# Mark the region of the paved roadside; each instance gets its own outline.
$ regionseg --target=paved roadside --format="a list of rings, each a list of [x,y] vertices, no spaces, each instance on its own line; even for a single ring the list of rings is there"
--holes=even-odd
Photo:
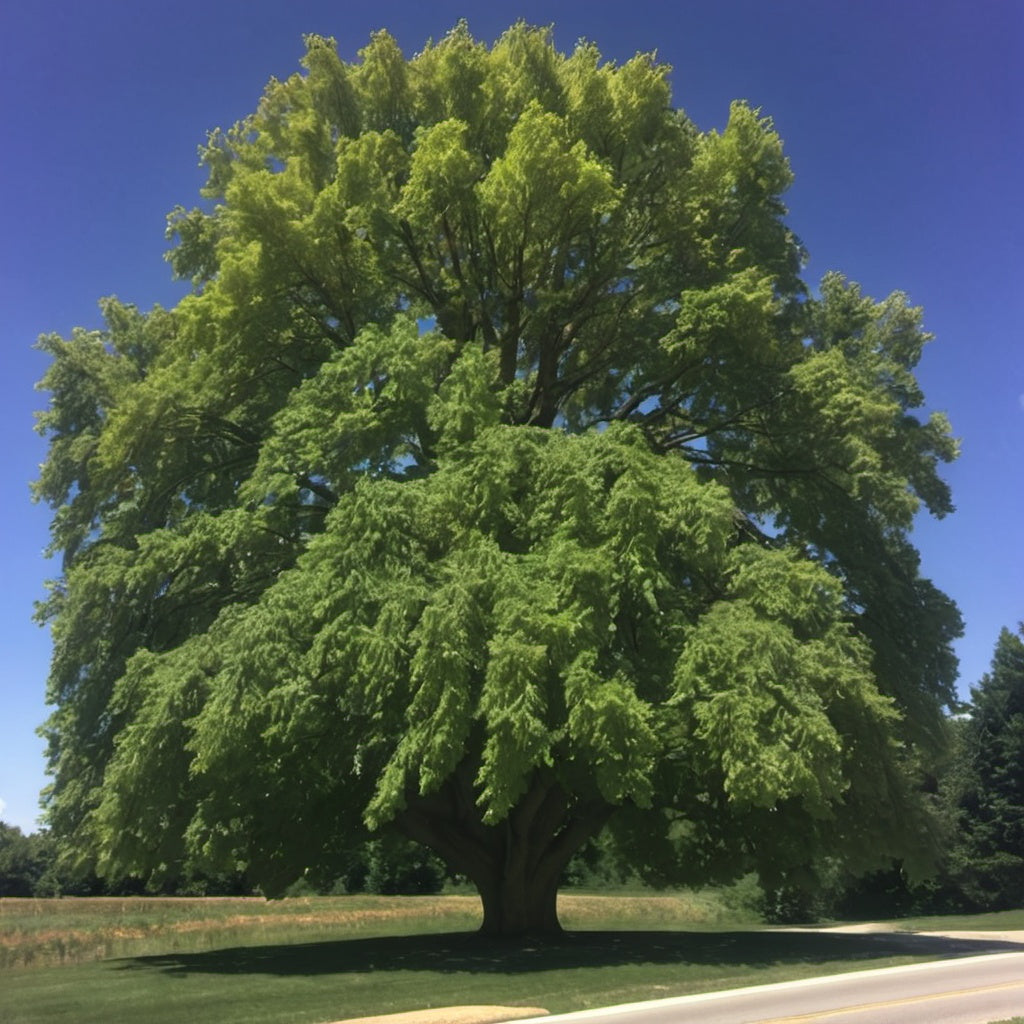
[[[616,1006],[554,1016],[536,1024],[744,1024],[906,1024],[983,1024],[1013,1018],[1024,1004],[1024,946],[1015,950],[831,975],[793,981]]]

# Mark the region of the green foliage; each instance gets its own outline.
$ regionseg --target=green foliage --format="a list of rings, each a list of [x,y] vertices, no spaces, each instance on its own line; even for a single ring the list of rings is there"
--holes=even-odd
[[[1003,629],[996,645],[991,669],[972,691],[972,700],[950,723],[952,738],[949,753],[934,782],[943,835],[943,851],[936,876],[926,879],[911,879],[898,863],[858,879],[832,878],[812,897],[820,913],[843,918],[893,918],[916,914],[979,912],[1021,908],[1024,889],[1024,773],[1024,645],[1021,635]]]
[[[430,895],[440,893],[444,884],[444,865],[424,847],[403,840],[396,841],[394,837],[386,836],[371,841],[366,848],[366,872],[363,882],[363,888],[366,892],[384,895]]]
[[[24,897],[40,895],[47,884],[47,876],[51,871],[55,853],[50,837],[44,833],[23,834],[20,829],[0,821],[0,897]]]
[[[998,638],[990,670],[972,691],[968,718],[962,723],[950,783],[959,835],[951,856],[951,878],[972,910],[1000,910],[1020,908],[1024,899],[1024,626],[1015,634],[1005,628]]]
[[[488,49],[463,24],[407,61],[385,31],[346,64],[330,39],[308,37],[303,73],[270,83],[255,114],[207,139],[204,205],[170,215],[171,266],[195,288],[174,310],[146,313],[107,299],[105,331],[44,338],[52,403],[39,422],[52,447],[36,493],[54,506],[53,546],[65,563],[40,616],[53,624],[50,823],[66,848],[106,874],[140,874],[155,882],[187,871],[247,871],[272,893],[301,878],[336,879],[347,855],[386,822],[429,846],[493,897],[500,885],[536,885],[500,901],[548,899],[572,852],[611,820],[611,837],[650,879],[737,877],[755,868],[781,881],[831,852],[853,867],[928,858],[931,824],[913,780],[944,740],[942,704],[951,701],[958,613],[922,576],[907,532],[921,507],[941,516],[952,507],[936,467],[956,454],[944,418],[917,416],[924,399],[912,373],[928,335],[901,294],[876,303],[833,273],[813,298],[799,278],[804,250],[783,221],[791,171],[769,118],[736,103],[723,133],[701,133],[670,102],[666,69],[647,54],[613,67],[588,42],[559,55],[547,31],[517,24]]]

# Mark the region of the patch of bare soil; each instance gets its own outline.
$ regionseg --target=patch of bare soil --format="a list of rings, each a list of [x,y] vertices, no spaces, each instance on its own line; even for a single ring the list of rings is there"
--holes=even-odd
[[[336,1022],[332,1024],[491,1024],[548,1015],[548,1010],[537,1008],[479,1005],[475,1006],[447,1007],[352,1019]]]

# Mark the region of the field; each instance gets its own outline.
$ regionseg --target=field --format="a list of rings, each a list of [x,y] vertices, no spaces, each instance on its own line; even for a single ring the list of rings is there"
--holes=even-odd
[[[559,909],[568,934],[564,942],[524,944],[485,942],[473,933],[480,920],[476,897],[329,897],[268,902],[261,899],[125,899],[0,900],[0,1023],[13,1024],[144,1021],[148,1024],[261,1024],[312,1024],[363,1015],[445,1005],[497,1003],[541,1007],[553,1012],[926,959],[944,953],[942,940],[912,934],[833,934],[765,929],[710,894],[654,896],[563,895]],[[1024,913],[955,922],[958,928],[1024,928]]]

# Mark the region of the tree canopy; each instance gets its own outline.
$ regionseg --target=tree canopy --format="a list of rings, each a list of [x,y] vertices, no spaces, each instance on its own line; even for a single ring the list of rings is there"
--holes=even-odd
[[[877,302],[834,273],[812,294],[800,277],[805,252],[783,218],[792,173],[770,119],[737,102],[723,131],[700,132],[671,101],[667,68],[646,53],[614,66],[587,42],[561,55],[547,30],[516,24],[489,48],[461,25],[408,60],[385,31],[345,63],[331,38],[308,37],[302,72],[268,85],[255,112],[201,147],[208,178],[200,206],[170,216],[171,266],[194,287],[171,311],[103,301],[106,329],[40,339],[53,361],[41,385],[52,397],[39,425],[51,442],[36,494],[54,506],[53,547],[64,563],[40,616],[53,624],[48,819],[56,835],[101,871],[158,875],[186,861],[214,871],[244,867],[271,893],[304,874],[324,877],[366,828],[394,827],[429,846],[481,888],[488,931],[554,928],[557,878],[572,852],[604,826],[652,880],[729,877],[752,868],[779,879],[834,854],[857,866],[927,855],[930,822],[914,776],[942,741],[942,706],[954,699],[956,607],[922,575],[909,535],[916,513],[952,509],[937,467],[956,453],[945,418],[925,414],[914,369],[928,336],[902,293]]]

